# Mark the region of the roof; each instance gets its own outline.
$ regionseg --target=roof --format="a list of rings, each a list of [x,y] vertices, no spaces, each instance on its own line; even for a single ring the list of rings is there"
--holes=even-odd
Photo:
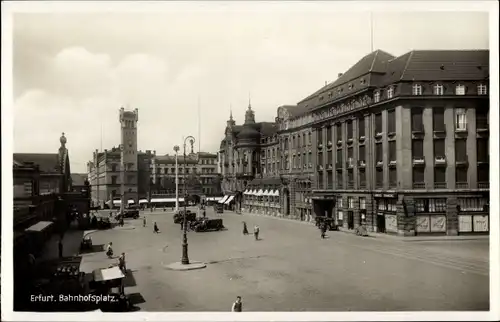
[[[14,153],[13,156],[14,163],[32,163],[39,166],[40,172],[53,173],[60,173],[61,171],[59,160],[59,155],[56,153]]]
[[[154,157],[156,163],[163,164],[175,164],[175,155],[165,155],[163,156],[158,156]],[[188,165],[189,164],[197,164],[198,160],[194,157],[192,155],[188,155],[186,159]],[[179,165],[184,163],[184,159],[183,155],[178,155],[177,160]]]
[[[253,186],[272,185],[279,185],[282,183],[280,178],[255,178],[247,185],[249,186]]]
[[[399,80],[404,81],[419,81],[474,80],[480,80],[488,78],[489,74],[489,50],[415,50],[405,55],[406,57],[406,63]]]
[[[260,126],[260,132],[262,136],[270,136],[276,133],[278,129],[277,124],[273,122],[262,122],[257,124],[261,125]]]
[[[83,173],[72,173],[71,175],[72,185],[75,186],[84,186],[85,184],[86,178],[87,180],[88,175]]]
[[[217,154],[215,153],[203,152],[199,152],[196,154],[200,157],[208,157],[217,158]]]
[[[247,125],[245,126],[244,126],[241,132],[237,134],[237,138],[240,139],[248,139],[259,138],[261,134],[255,129],[251,126]]]

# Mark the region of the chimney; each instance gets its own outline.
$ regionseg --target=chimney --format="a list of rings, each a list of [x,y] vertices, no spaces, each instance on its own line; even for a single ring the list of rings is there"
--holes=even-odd
[[[343,74],[344,73],[338,73],[338,78],[340,78]]]

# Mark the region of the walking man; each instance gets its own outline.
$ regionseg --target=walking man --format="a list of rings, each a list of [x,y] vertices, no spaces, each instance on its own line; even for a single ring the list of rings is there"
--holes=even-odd
[[[241,297],[239,296],[237,296],[236,301],[233,303],[232,308],[232,312],[242,312],[242,304]]]
[[[255,225],[254,228],[254,234],[255,240],[259,240],[259,237],[260,229],[258,225]]]
[[[243,235],[247,235],[249,234],[246,222],[243,221]]]
[[[154,222],[154,233],[159,233],[159,229],[156,222]]]
[[[143,227],[146,227],[146,218],[144,215],[143,220]]]
[[[124,252],[120,255],[119,260],[119,267],[121,271],[122,271],[125,276],[126,272],[126,265],[125,258],[125,254]]]
[[[326,222],[324,222],[321,227],[321,238],[324,239],[326,235],[327,226]]]

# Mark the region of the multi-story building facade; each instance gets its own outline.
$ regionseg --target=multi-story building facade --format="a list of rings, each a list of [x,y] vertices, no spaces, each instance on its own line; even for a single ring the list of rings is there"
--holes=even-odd
[[[222,193],[220,175],[217,171],[217,154],[202,152],[195,153],[192,151],[186,157],[186,163],[183,155],[177,155],[179,186],[179,197],[185,196],[184,183],[186,183],[186,190],[189,195],[220,196]],[[153,197],[159,195],[174,198],[176,187],[175,183],[176,171],[176,155],[169,155],[157,156],[155,153],[151,159],[150,167],[152,188],[151,191]],[[184,162],[186,166],[184,171]]]
[[[341,226],[352,230],[364,222],[369,230],[406,235],[438,233],[447,235],[489,231],[489,152],[488,51],[413,51],[398,58],[379,50],[364,57],[332,83],[323,87],[294,106],[283,106],[278,109],[275,133],[261,137],[261,141],[252,146],[253,151],[262,151],[257,160],[252,153],[252,164],[258,164],[261,177],[275,178],[281,184],[278,212],[269,211],[267,204],[276,204],[275,191],[263,183],[234,180],[238,162],[237,146],[241,127],[236,126],[231,117],[226,128],[226,137],[221,144],[220,168],[224,182],[230,182],[246,193],[245,207],[262,212],[310,220],[315,216],[330,216]]]

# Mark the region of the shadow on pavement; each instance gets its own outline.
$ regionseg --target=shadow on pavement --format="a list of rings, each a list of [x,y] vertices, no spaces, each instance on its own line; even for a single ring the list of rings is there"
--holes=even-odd
[[[80,252],[80,254],[88,254],[102,252],[104,251],[104,244],[101,244],[97,245],[92,245],[90,249],[82,249]]]
[[[135,278],[133,274],[133,271],[129,269],[127,269],[125,278],[124,279],[124,287],[132,287],[137,286],[137,284]]]
[[[134,293],[126,294],[129,300],[131,305],[136,306],[134,305],[142,304],[146,302],[144,298],[141,293],[138,292]]]

